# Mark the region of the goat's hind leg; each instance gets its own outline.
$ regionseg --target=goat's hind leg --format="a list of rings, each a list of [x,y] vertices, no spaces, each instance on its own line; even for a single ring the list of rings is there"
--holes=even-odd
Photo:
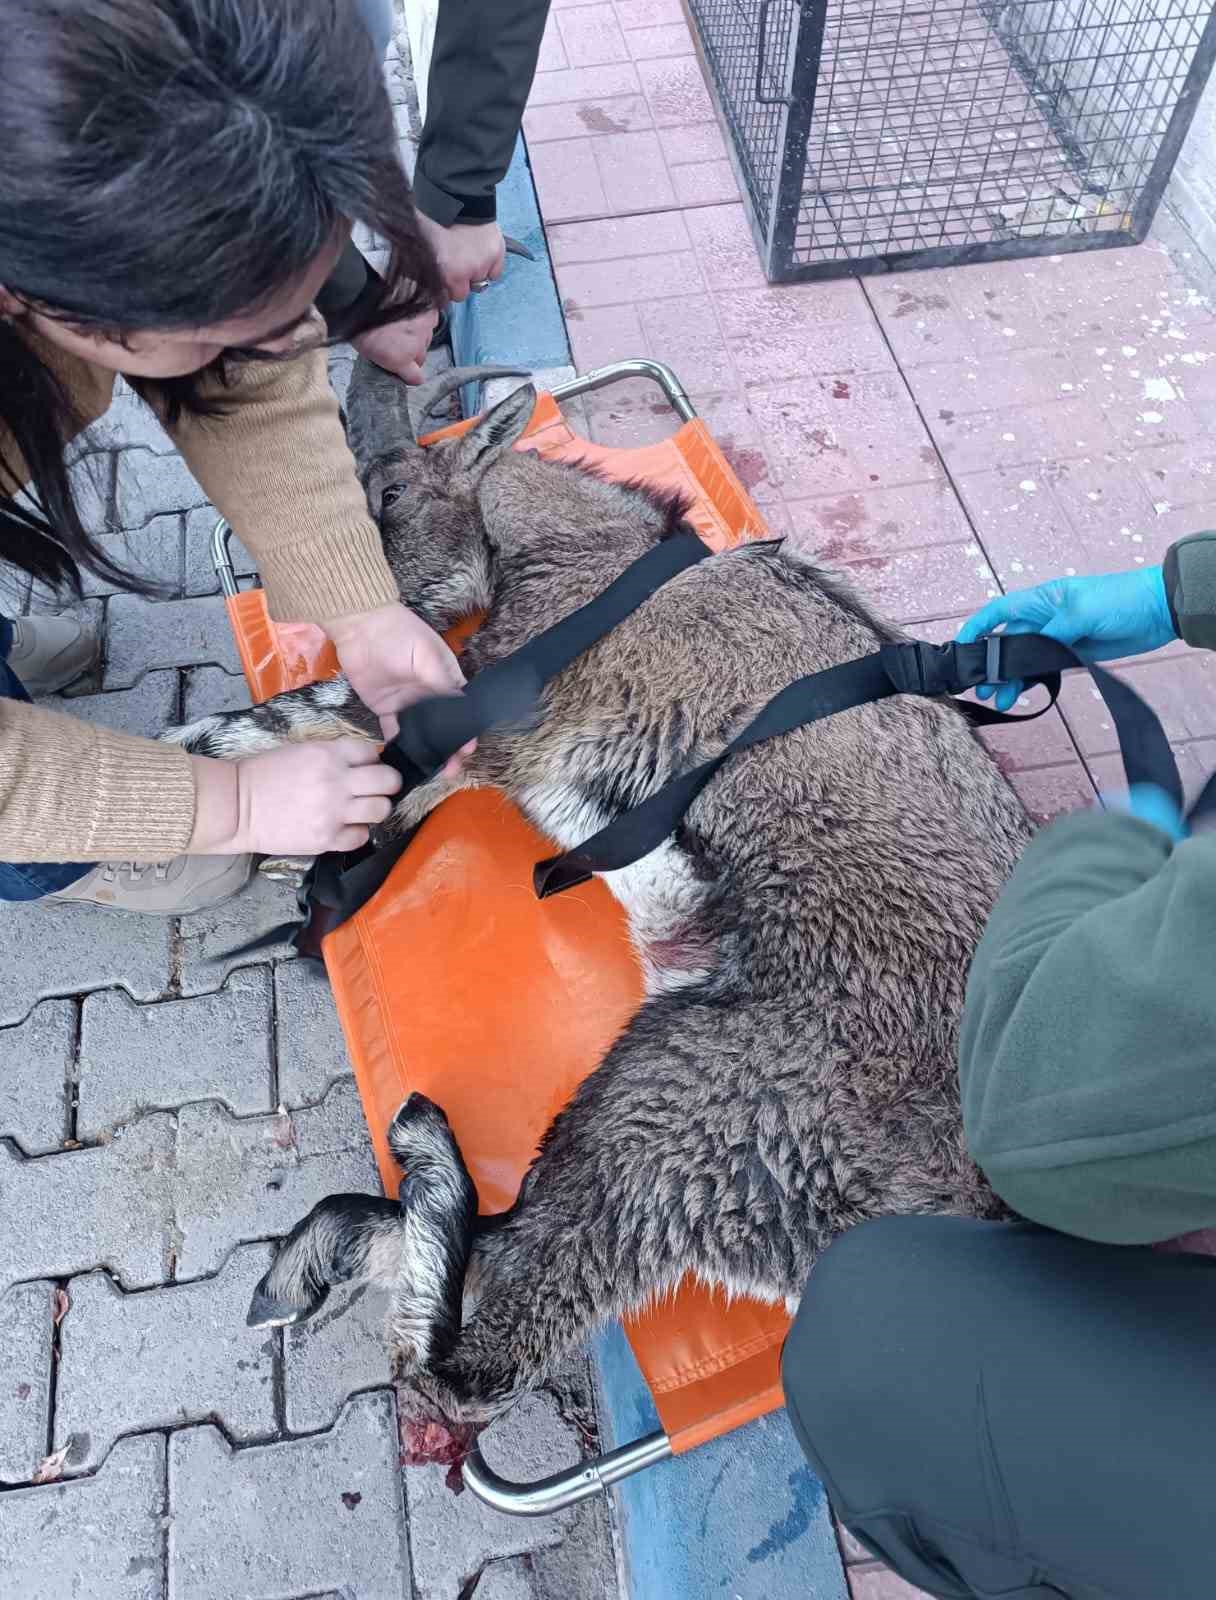
[[[272,1267],[256,1286],[246,1320],[250,1327],[290,1326],[306,1321],[323,1306],[333,1286],[370,1281],[389,1287],[396,1283],[403,1239],[401,1208],[395,1199],[357,1194],[339,1194],[324,1199],[294,1227],[281,1246]]]
[[[163,736],[166,741],[180,744],[195,754],[226,760],[237,760],[277,748],[287,743],[355,736],[375,741],[381,737],[378,718],[367,708],[343,676],[285,692],[251,708],[215,714],[169,731]]]

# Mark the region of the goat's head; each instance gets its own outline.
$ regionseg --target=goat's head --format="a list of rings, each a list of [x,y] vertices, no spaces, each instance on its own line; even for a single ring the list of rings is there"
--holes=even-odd
[[[405,602],[439,629],[490,603],[490,549],[478,500],[482,479],[524,433],[534,409],[537,393],[529,383],[499,402],[466,434],[421,449],[416,440],[426,432],[426,417],[456,389],[487,376],[524,375],[513,369],[482,367],[452,369],[421,387],[411,388],[361,357],[355,367],[347,397],[348,434],[372,515],[380,526],[386,555]]]

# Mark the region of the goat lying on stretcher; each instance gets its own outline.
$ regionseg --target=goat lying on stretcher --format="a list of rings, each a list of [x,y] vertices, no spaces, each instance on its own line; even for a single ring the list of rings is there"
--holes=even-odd
[[[905,696],[848,711],[737,754],[698,797],[667,844],[606,880],[624,906],[644,973],[646,1001],[550,1128],[510,1210],[479,1219],[473,1186],[440,1107],[415,1094],[399,1108],[389,1140],[406,1176],[398,1199],[345,1195],[324,1200],[293,1230],[254,1299],[251,1322],[288,1324],[310,1317],[335,1283],[374,1279],[393,1292],[389,1337],[416,1417],[465,1438],[545,1378],[597,1323],[639,1307],[689,1274],[738,1294],[795,1305],[817,1254],[838,1232],[888,1213],[1004,1214],[964,1147],[954,1055],[968,965],[992,904],[1030,831],[1020,804],[956,707]],[[438,777],[403,799],[386,831],[410,829],[457,787],[495,785],[565,850],[677,775],[721,750],[786,683],[899,638],[837,580],[789,549],[767,544],[716,555],[679,574],[551,683],[530,726],[486,734],[457,778]],[[461,661],[469,678],[592,598],[650,546],[681,527],[682,508],[647,491],[512,449],[532,415],[533,390],[517,390],[463,437],[420,449],[410,422],[471,375],[452,372],[414,395],[361,361],[348,399],[351,441],[403,600],[438,630],[482,608],[488,614]],[[255,709],[205,719],[174,735],[198,753],[235,759],[289,739],[379,734],[377,723],[341,680],[283,694]]]

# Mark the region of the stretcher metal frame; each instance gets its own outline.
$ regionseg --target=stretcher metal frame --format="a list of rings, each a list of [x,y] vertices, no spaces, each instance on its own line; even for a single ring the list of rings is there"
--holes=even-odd
[[[760,1411],[736,1415],[720,1430],[705,1431],[696,1424],[681,1430],[690,1440],[676,1443],[668,1432],[660,1429],[561,1472],[533,1482],[513,1482],[499,1475],[487,1464],[479,1449],[474,1451],[462,1466],[463,1481],[478,1500],[498,1511],[519,1516],[544,1516],[574,1505],[673,1455],[718,1431],[726,1431]],[[629,379],[647,379],[658,386],[682,424],[698,421],[697,412],[676,374],[664,364],[644,357],[611,363],[555,387],[548,393],[557,404]],[[231,527],[222,517],[214,528],[211,544],[212,559],[223,596],[229,601],[242,593],[230,553]]]

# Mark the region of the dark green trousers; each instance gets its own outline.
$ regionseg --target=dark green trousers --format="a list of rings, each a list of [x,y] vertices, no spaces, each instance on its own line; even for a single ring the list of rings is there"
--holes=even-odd
[[[892,1218],[864,1225],[835,1242],[815,1267],[783,1356],[783,1379],[794,1430],[844,1524],[909,1582],[944,1600],[995,1597],[1011,1600],[1212,1600],[1216,1595],[1216,1259],[1093,1244],[1023,1224],[987,1224],[951,1218]]]

